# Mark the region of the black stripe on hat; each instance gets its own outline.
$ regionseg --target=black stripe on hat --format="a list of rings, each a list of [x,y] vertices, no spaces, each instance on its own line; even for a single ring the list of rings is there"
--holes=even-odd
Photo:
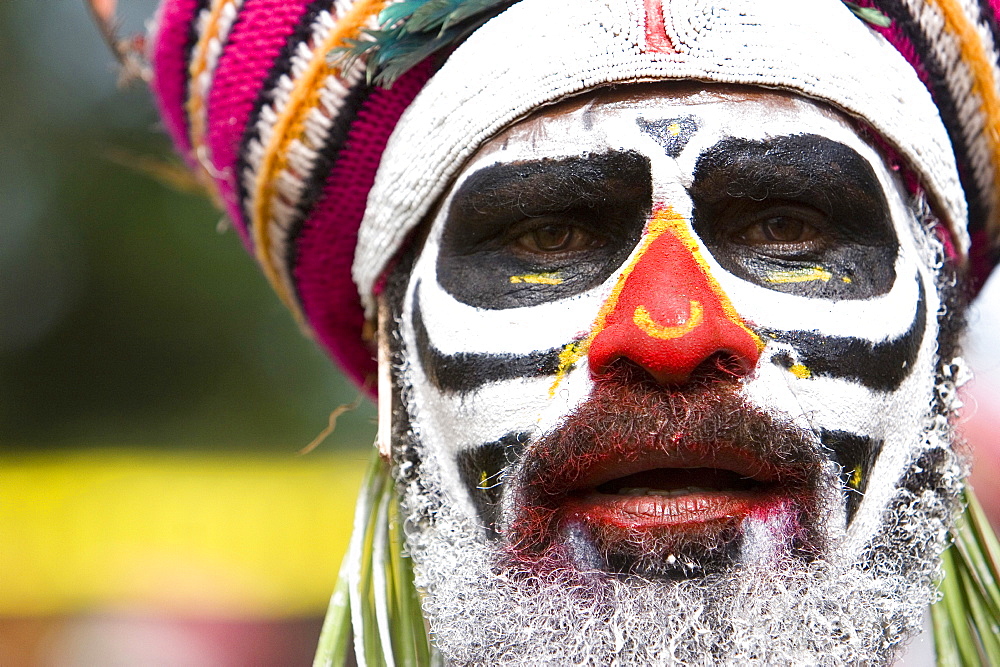
[[[1000,45],[1000,22],[993,8],[991,7],[990,0],[979,0],[979,22],[986,26],[990,32],[995,47]],[[994,53],[996,61],[1000,64],[1000,53]]]

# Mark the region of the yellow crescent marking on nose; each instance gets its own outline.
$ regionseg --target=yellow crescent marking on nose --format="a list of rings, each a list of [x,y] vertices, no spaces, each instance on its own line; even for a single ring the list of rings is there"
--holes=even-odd
[[[651,337],[666,340],[679,338],[689,333],[701,323],[703,318],[703,311],[700,302],[691,299],[689,316],[684,323],[674,326],[663,326],[656,323],[644,306],[639,305],[634,312],[633,321],[641,330]]]

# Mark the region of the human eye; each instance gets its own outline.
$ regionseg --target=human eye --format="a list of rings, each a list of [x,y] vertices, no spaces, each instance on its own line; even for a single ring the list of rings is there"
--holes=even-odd
[[[603,247],[607,240],[584,226],[569,221],[549,218],[544,218],[515,224],[511,230],[510,235],[513,239],[511,246],[515,252],[532,255],[550,256],[582,252]]]
[[[862,299],[885,293],[893,286],[898,245],[886,194],[873,165],[850,146],[819,135],[803,134],[776,137],[760,141],[726,137],[699,155],[690,192],[693,205],[692,216],[694,229],[723,268],[743,279],[773,290],[832,299]]]
[[[437,262],[437,278],[441,286],[462,303],[492,309],[522,307],[575,295],[602,283],[625,262],[639,240],[651,207],[652,185],[648,158],[636,152],[611,151],[604,153],[487,165],[466,176],[450,199],[443,215]]]
[[[749,212],[736,212],[732,217],[730,238],[732,242],[769,255],[785,255],[820,252],[830,242],[830,235],[826,230],[827,226],[826,215],[809,206],[783,203],[779,204],[768,204],[764,201],[765,205]]]

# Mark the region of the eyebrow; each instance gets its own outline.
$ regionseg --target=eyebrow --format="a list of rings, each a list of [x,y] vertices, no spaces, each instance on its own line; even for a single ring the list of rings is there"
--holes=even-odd
[[[651,191],[650,159],[638,152],[613,150],[602,153],[559,158],[546,158],[490,165],[471,174],[459,188],[452,200],[450,217],[459,216],[467,218],[504,211],[521,217],[542,215],[574,208],[593,206],[605,202],[639,197]]]

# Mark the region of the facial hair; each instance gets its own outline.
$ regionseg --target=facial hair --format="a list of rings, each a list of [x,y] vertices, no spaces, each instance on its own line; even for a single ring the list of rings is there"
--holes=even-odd
[[[435,645],[449,664],[687,664],[889,664],[904,639],[919,630],[923,612],[933,600],[938,557],[944,545],[961,477],[960,465],[952,451],[941,442],[912,465],[907,480],[935,476],[936,489],[900,487],[885,516],[882,529],[858,562],[845,564],[819,558],[808,561],[788,555],[776,561],[754,563],[702,577],[673,581],[641,576],[596,576],[571,568],[513,568],[502,544],[484,541],[481,527],[446,499],[438,508],[433,522],[420,521],[421,529],[408,533],[408,547],[414,560],[417,587],[426,592],[423,605]],[[429,491],[445,492],[425,465],[421,492],[414,483],[404,486],[403,507],[409,518],[418,520]]]
[[[750,557],[767,558],[774,552],[789,552],[805,559],[820,551],[824,538],[818,526],[822,499],[836,502],[836,467],[814,442],[815,438],[789,423],[775,419],[740,398],[737,380],[713,365],[696,373],[683,387],[666,388],[655,383],[636,365],[621,361],[596,381],[590,397],[555,429],[527,448],[515,470],[507,474],[508,508],[513,517],[503,531],[511,566],[587,569],[673,578],[703,576]],[[631,478],[685,486],[699,473],[702,484],[717,485],[745,501],[748,494],[758,507],[747,517],[732,508],[721,518],[651,530],[593,519],[584,512],[572,512],[582,479],[605,466],[648,466],[657,457],[665,457],[680,469],[655,469]],[[726,467],[738,467],[743,474],[728,471]],[[755,482],[753,478],[770,480],[766,485]]]

